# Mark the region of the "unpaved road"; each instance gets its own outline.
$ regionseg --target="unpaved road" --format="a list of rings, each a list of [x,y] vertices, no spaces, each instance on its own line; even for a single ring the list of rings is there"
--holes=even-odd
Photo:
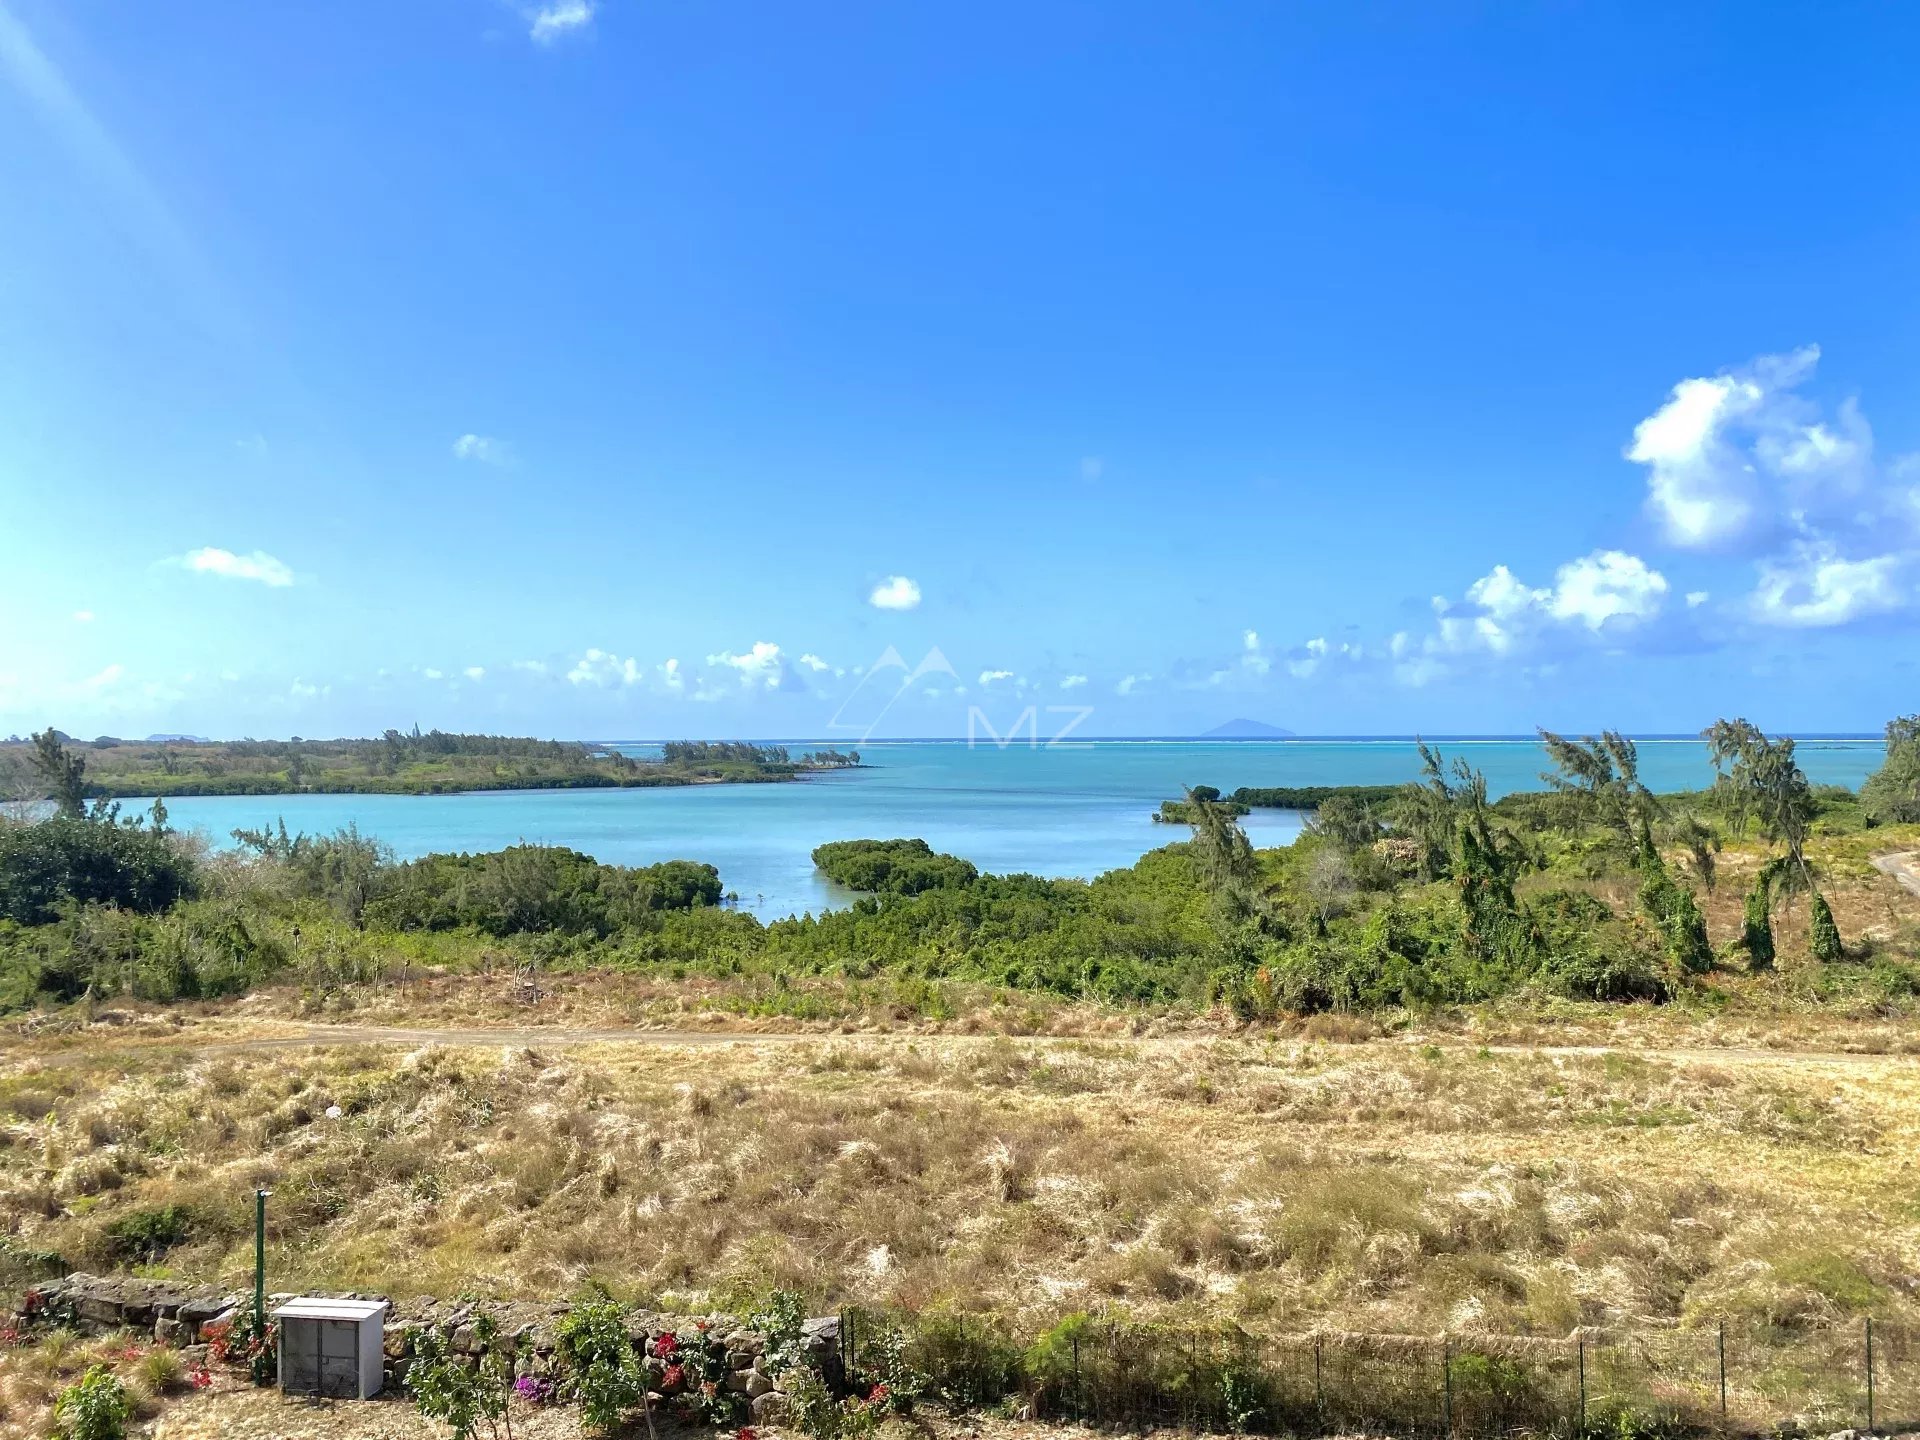
[[[924,1034],[915,1032],[808,1033],[712,1032],[638,1029],[547,1027],[454,1028],[392,1027],[320,1024],[306,1026],[286,1034],[201,1042],[181,1037],[197,1053],[211,1053],[350,1045],[555,1048],[606,1045],[685,1047],[811,1043],[925,1044],[966,1045],[1008,1038],[1030,1044],[1096,1043],[1119,1047],[1168,1048],[1234,1038],[1201,1034],[1163,1037],[1074,1037]],[[1648,1047],[1598,1044],[1540,1045],[1501,1043],[1479,1046],[1468,1037],[1440,1036],[1362,1042],[1333,1049],[1410,1049],[1430,1039],[1448,1049],[1470,1048],[1500,1055],[1589,1058],[1615,1054],[1672,1064],[1750,1066],[1848,1066],[1920,1065],[1920,1055],[1740,1047]]]
[[[1920,850],[1882,855],[1873,857],[1871,862],[1876,868],[1889,875],[1910,892],[1920,896]]]

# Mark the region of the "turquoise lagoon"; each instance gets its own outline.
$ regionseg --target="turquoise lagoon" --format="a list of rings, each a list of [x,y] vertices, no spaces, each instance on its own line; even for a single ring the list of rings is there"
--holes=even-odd
[[[873,741],[858,746],[867,768],[815,776],[796,783],[622,790],[513,791],[441,796],[317,795],[182,798],[168,802],[175,823],[227,845],[231,830],[285,822],[291,830],[321,833],[352,823],[409,857],[436,851],[481,851],[525,841],[565,845],[621,865],[684,857],[714,864],[742,906],[769,918],[845,904],[850,897],[818,876],[808,856],[815,845],[835,839],[917,837],[991,871],[1091,878],[1187,833],[1150,820],[1159,803],[1189,785],[1241,786],[1396,783],[1418,777],[1418,755],[1412,740],[1161,741],[1107,740],[1048,746]],[[1545,757],[1532,739],[1434,741],[1486,773],[1492,794],[1539,787]],[[1803,739],[1798,754],[1813,781],[1855,786],[1880,763],[1878,740]],[[1697,740],[1642,740],[1642,775],[1655,790],[1701,787],[1713,778],[1705,750]],[[1302,824],[1293,812],[1257,811],[1245,823],[1256,845],[1286,844]],[[651,747],[637,743],[614,747],[643,755]]]

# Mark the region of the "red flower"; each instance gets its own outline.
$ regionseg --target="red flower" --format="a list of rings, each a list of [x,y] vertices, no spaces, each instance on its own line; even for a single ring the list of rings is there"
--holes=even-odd
[[[754,1427],[744,1426],[738,1430],[735,1440],[759,1440],[758,1433]]]
[[[655,1352],[657,1357],[664,1358],[670,1357],[676,1354],[679,1348],[677,1337],[673,1333],[669,1332],[659,1336],[655,1343]]]
[[[872,1405],[881,1405],[889,1398],[890,1393],[889,1386],[882,1382],[874,1384],[867,1398],[867,1402]]]
[[[684,1366],[676,1363],[668,1366],[663,1375],[663,1386],[667,1389],[675,1389],[683,1383],[685,1376]]]
[[[195,1389],[204,1389],[211,1385],[213,1378],[207,1367],[203,1365],[196,1365],[189,1370],[187,1377],[189,1384]]]
[[[695,1328],[700,1332],[704,1334],[711,1328],[710,1322],[703,1320],[699,1320],[695,1322]]]
[[[20,1345],[22,1341],[22,1332],[16,1327],[12,1326],[0,1327],[0,1347],[12,1348]]]

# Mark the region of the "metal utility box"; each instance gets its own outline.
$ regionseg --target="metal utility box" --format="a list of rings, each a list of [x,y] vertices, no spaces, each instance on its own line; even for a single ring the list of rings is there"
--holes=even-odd
[[[338,1398],[371,1398],[382,1389],[384,1364],[383,1343],[387,1304],[383,1301],[335,1300],[305,1297],[292,1300],[270,1313],[279,1326],[279,1383],[284,1393]]]

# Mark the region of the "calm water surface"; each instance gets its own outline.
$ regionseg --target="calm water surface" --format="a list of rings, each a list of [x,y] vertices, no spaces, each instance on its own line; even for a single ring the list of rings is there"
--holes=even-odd
[[[316,795],[181,798],[168,804],[175,823],[226,844],[231,831],[285,821],[293,831],[325,832],[353,822],[407,857],[438,851],[484,851],[523,841],[568,845],[610,863],[639,864],[680,857],[713,863],[744,906],[768,918],[846,904],[849,897],[818,875],[808,858],[814,845],[837,839],[920,837],[989,871],[1090,878],[1188,833],[1150,821],[1158,803],[1191,784],[1238,785],[1390,784],[1416,778],[1419,760],[1412,741],[1096,741],[1077,748],[977,747],[938,742],[867,743],[858,747],[869,768],[816,776],[798,783],[599,791],[523,791],[444,796]],[[1534,741],[1440,742],[1486,773],[1492,795],[1538,786],[1545,759]],[[1705,750],[1697,741],[1642,741],[1642,777],[1656,790],[1699,787],[1712,780]],[[1880,763],[1879,742],[1803,740],[1797,751],[1810,779],[1855,786]],[[1298,832],[1301,817],[1291,812],[1257,811],[1244,823],[1256,845],[1284,844]],[[649,746],[618,746],[642,755]]]

